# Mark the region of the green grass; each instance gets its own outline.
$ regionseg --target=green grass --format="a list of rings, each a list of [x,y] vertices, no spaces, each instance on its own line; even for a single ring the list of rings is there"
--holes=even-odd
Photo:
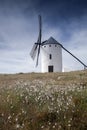
[[[87,80],[86,75],[87,77],[87,72],[83,71],[81,72],[62,73],[44,74],[36,74],[34,73],[30,74],[26,74],[6,75],[1,75],[0,94],[0,130],[52,130],[87,130]]]

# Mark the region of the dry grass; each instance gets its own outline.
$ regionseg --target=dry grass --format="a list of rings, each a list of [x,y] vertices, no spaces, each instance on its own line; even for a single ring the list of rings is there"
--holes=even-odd
[[[49,83],[49,81],[54,81],[56,85],[57,84],[64,84],[76,82],[76,83],[79,82],[79,83],[82,82],[84,81],[82,80],[86,81],[87,77],[87,72],[86,70],[84,71],[77,71],[62,73],[43,73],[45,74],[39,73],[30,73],[22,74],[24,73],[14,74],[8,74],[10,75],[6,74],[1,74],[0,77],[0,86],[4,84],[10,85],[15,83],[17,81],[22,81],[26,82],[28,81],[32,82],[34,80],[41,80],[42,82],[46,81],[45,82]]]
[[[7,74],[1,75],[0,76],[0,130],[42,130],[86,130],[87,128],[87,71],[76,71],[78,72],[60,73],[47,73],[43,74],[39,73],[31,73],[23,74],[23,73],[12,75],[13,74],[5,75]]]

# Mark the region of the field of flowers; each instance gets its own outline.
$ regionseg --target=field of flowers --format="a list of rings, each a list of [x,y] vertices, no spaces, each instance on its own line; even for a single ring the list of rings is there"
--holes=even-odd
[[[87,130],[87,72],[86,70],[84,71],[73,72],[63,73],[47,73],[43,74],[37,73],[23,74],[23,73],[11,75],[5,75],[7,74],[0,75],[0,130]]]

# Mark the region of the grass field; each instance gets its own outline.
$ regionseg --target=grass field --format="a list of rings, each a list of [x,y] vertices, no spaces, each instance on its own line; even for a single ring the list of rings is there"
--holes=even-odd
[[[82,71],[63,73],[43,73],[45,74],[37,73],[32,73],[22,74],[24,73],[16,74],[8,74],[10,75],[4,74],[0,75],[0,130],[87,130],[87,71],[85,70],[86,71]]]

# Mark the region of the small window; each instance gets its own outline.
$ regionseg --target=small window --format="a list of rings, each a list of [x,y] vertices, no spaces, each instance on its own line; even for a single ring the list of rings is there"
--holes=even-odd
[[[52,55],[50,53],[49,55],[49,59],[51,60],[52,59]]]
[[[53,72],[54,70],[54,66],[48,66],[48,72]]]
[[[51,45],[48,46],[51,47]]]
[[[57,47],[57,45],[54,46]]]
[[[44,48],[46,47],[45,45]]]

